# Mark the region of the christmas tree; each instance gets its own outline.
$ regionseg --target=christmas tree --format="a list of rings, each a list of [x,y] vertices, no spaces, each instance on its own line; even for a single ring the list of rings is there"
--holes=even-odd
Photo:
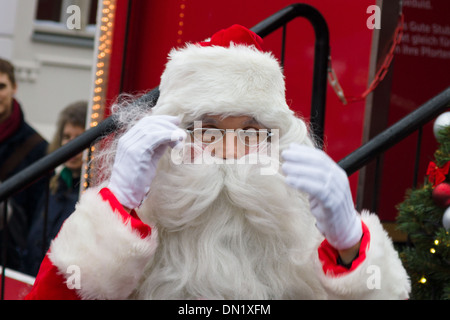
[[[424,184],[419,188],[407,191],[404,202],[397,206],[398,212],[397,222],[399,230],[404,231],[408,236],[409,244],[399,251],[403,264],[411,279],[412,290],[410,299],[429,299],[450,300],[450,228],[449,224],[450,214],[450,177],[449,173],[450,161],[450,126],[446,126],[434,131],[439,146],[434,155],[434,161],[430,162]],[[449,112],[446,116],[450,116]]]

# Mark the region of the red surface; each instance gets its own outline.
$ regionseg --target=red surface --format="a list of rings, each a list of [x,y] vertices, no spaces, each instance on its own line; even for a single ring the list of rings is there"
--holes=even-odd
[[[399,47],[394,60],[394,70],[389,113],[389,126],[416,109],[424,103],[447,88],[450,84],[449,76],[450,72],[450,23],[448,17],[450,10],[450,0],[432,0],[430,8],[422,8],[404,7],[403,11],[405,16],[405,30],[402,42]],[[405,190],[412,187],[413,181],[414,163],[418,134],[415,133],[392,149],[385,155],[378,213],[382,220],[393,221],[397,214],[395,206],[403,201],[405,196]],[[418,178],[419,186],[423,184],[429,162],[433,159],[433,155],[438,146],[433,133],[433,120],[423,128],[423,133]],[[425,47],[446,52],[447,58],[430,55]],[[443,35],[433,31],[438,31],[437,26],[447,26],[441,29]]]
[[[251,27],[283,8],[295,2],[286,0],[244,1],[230,0],[225,2],[181,0],[173,1],[155,1],[135,0],[132,6],[129,23],[125,70],[122,76],[123,91],[129,93],[141,93],[157,86],[170,49],[188,42],[202,41],[217,31],[236,23]],[[420,44],[413,44],[414,35],[433,36],[433,24],[449,27],[447,15],[450,10],[450,2],[446,0],[432,0],[430,8],[421,9],[404,6],[406,28],[404,38],[394,59],[394,70],[389,118],[389,126],[440,92],[449,85],[448,75],[450,70],[449,59],[428,56],[420,52],[417,56],[405,52],[404,45],[420,48]],[[315,6],[322,14],[329,26],[332,63],[338,78],[347,96],[358,96],[367,88],[372,35],[372,30],[368,29],[366,23],[371,14],[366,12],[368,6],[375,4],[376,0],[324,0],[320,1],[306,0],[302,2]],[[314,47],[314,32],[307,19],[299,18],[288,24],[285,67],[287,98],[291,108],[308,120],[310,111]],[[332,158],[338,161],[356,149],[361,145],[365,104],[364,100],[344,106],[328,84],[325,126],[326,149]],[[394,221],[397,213],[395,206],[402,201],[406,190],[412,186],[417,133],[392,149],[385,156],[380,195],[380,202],[377,212],[382,220]],[[115,61],[111,68],[109,97],[113,99],[119,92],[120,73],[119,68],[122,59],[125,22],[123,12],[115,27],[115,33],[120,32],[113,54]],[[419,174],[419,183],[423,182],[427,165],[437,147],[431,123],[424,127]],[[280,58],[281,52],[281,29],[264,38],[264,47]],[[443,29],[443,34],[437,35],[438,44],[430,47],[450,51],[450,34]],[[356,195],[358,173],[350,177],[352,192]],[[122,11],[129,0],[119,0]],[[425,30],[422,24],[429,25],[430,31]]]
[[[26,295],[31,291],[32,285],[28,283],[23,281],[18,277],[14,274],[12,274],[7,268],[5,278],[4,295],[3,300],[23,300]],[[2,279],[0,277],[0,288],[2,284]],[[1,274],[1,268],[0,271]]]
[[[204,40],[217,31],[236,23],[250,28],[281,9],[296,2],[284,0],[249,0],[245,1],[231,0],[225,2],[180,0],[174,1],[141,1],[133,1],[130,19],[125,73],[123,75],[123,91],[129,93],[139,93],[158,86],[160,77],[165,65],[167,55],[171,48],[182,45],[186,42],[195,42]],[[303,2],[314,6],[322,13],[329,26],[331,51],[333,66],[347,95],[359,95],[366,89],[368,74],[372,32],[365,24],[369,16],[366,12],[367,7],[374,4],[375,0],[356,1],[352,0],[327,0],[317,1],[309,0]],[[290,107],[308,120],[310,111],[314,49],[314,30],[305,18],[297,18],[288,25],[285,64],[287,96]],[[338,161],[361,145],[364,108],[364,101],[345,106],[340,101],[328,85],[325,131],[327,152]],[[281,52],[281,29],[263,39],[267,50],[271,50],[279,59]],[[112,98],[116,94],[120,78],[116,71],[109,79],[110,87],[109,94]],[[358,175],[354,174],[350,179],[354,195]],[[116,50],[122,50],[121,45],[116,45],[114,51],[116,58],[122,54]],[[114,32],[119,32],[125,25],[116,23]]]
[[[109,104],[113,103],[121,91],[121,86],[122,68],[124,56],[124,49],[127,31],[127,22],[128,16],[127,12],[129,3],[129,0],[118,0],[116,3],[116,14],[114,24],[112,43],[112,51],[110,59],[109,74],[106,98],[107,103]],[[105,117],[109,116],[110,112],[109,108],[106,108],[105,113]]]

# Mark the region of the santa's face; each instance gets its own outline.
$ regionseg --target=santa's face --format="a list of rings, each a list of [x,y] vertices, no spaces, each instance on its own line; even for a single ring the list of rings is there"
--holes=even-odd
[[[68,122],[64,125],[61,140],[61,145],[64,145],[81,135],[85,130],[85,128]],[[83,152],[70,159],[66,162],[64,164],[67,168],[71,170],[75,173],[78,173],[81,169],[83,162]]]
[[[261,171],[262,174],[270,175],[276,173],[278,169],[278,149],[279,130],[268,128],[250,116],[230,116],[226,117],[215,115],[205,115],[194,121],[188,122],[185,127],[188,134],[184,143],[177,145],[172,152],[172,161],[177,164],[231,164],[235,163],[242,164],[255,164],[266,160],[265,166]]]

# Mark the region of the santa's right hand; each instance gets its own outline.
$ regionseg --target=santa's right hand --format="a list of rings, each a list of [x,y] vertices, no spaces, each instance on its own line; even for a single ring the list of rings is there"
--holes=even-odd
[[[122,205],[129,209],[137,208],[145,198],[150,188],[151,183],[156,173],[157,166],[161,157],[169,146],[173,147],[186,138],[186,132],[178,127],[180,120],[178,117],[162,115],[151,116],[151,115],[143,118],[119,139],[115,161],[112,170],[110,181],[108,187]]]

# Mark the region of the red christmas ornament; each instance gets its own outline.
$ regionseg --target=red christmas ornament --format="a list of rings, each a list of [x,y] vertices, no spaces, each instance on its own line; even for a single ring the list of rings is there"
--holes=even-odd
[[[450,205],[450,184],[444,182],[436,186],[432,192],[432,198],[435,204],[440,207],[445,208],[449,207]]]

